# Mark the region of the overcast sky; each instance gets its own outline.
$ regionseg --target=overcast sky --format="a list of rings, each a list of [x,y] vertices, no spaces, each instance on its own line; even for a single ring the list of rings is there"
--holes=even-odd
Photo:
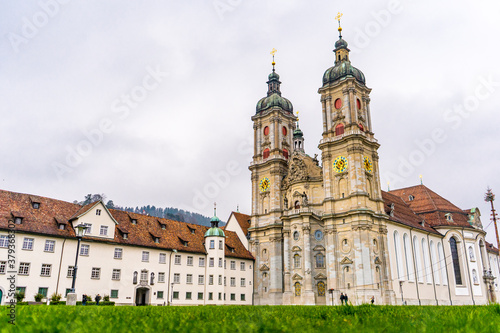
[[[195,1],[94,1],[43,0],[1,2],[0,7],[0,143],[0,189],[40,195],[69,201],[80,200],[88,193],[104,193],[118,205],[133,206],[146,204],[179,207],[211,216],[213,201],[218,203],[218,215],[225,220],[238,204],[241,212],[250,214],[251,190],[249,166],[252,154],[253,132],[251,119],[257,101],[267,93],[266,81],[271,69],[271,50],[276,47],[276,69],[281,77],[283,94],[299,111],[308,155],[317,154],[322,128],[320,97],[317,92],[322,83],[322,75],[334,62],[333,47],[338,35],[335,14],[342,12],[343,35],[350,47],[352,64],[365,73],[367,86],[371,87],[371,114],[375,135],[382,146],[379,150],[382,188],[399,188],[418,184],[421,173],[425,185],[462,208],[480,207],[484,227],[490,224],[490,210],[482,198],[488,185],[500,195],[499,155],[500,69],[498,63],[500,26],[498,1],[302,1],[294,0],[264,1],[239,0]],[[488,240],[494,241],[494,228],[490,225]]]

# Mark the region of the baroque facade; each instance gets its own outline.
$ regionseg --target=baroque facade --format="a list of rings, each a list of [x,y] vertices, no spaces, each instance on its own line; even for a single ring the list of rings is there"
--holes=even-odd
[[[368,302],[373,296],[377,304],[483,304],[498,299],[498,250],[487,245],[477,209],[464,211],[422,185],[389,192],[381,191],[377,150],[380,146],[375,137],[372,126],[370,104],[370,89],[366,85],[364,73],[352,66],[347,42],[343,39],[339,27],[339,39],[335,44],[335,64],[324,72],[323,85],[319,89],[323,130],[320,143],[321,161],[306,154],[304,148],[304,135],[293,112],[292,103],[281,95],[281,80],[275,69],[274,58],[272,73],[268,76],[268,95],[257,102],[256,113],[252,118],[254,131],[254,155],[250,165],[252,188],[252,208],[249,247],[255,258],[254,289],[255,304],[338,304],[340,293],[346,293],[353,304]]]

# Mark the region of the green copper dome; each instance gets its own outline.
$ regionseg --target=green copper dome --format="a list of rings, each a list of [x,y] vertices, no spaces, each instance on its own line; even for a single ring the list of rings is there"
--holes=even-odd
[[[351,77],[355,78],[359,83],[365,84],[365,77],[363,73],[358,69],[351,65],[350,61],[345,60],[326,70],[323,77],[323,85],[334,82],[340,79]]]
[[[267,83],[268,85],[268,89],[267,96],[259,100],[256,107],[256,113],[275,107],[279,107],[285,111],[292,113],[293,109],[292,103],[287,99],[281,96],[280,86],[281,82],[279,80],[280,76],[276,73],[273,66],[273,70],[271,74],[269,74]]]
[[[225,237],[224,231],[221,229],[217,227],[212,227],[208,229],[205,234],[204,237]]]
[[[303,137],[303,133],[299,127],[297,126],[298,127],[294,130],[293,135],[294,138],[301,137]]]
[[[335,46],[335,50],[339,50],[337,49],[343,48],[347,49],[348,43],[346,41],[341,38],[338,38],[340,39],[336,41]]]

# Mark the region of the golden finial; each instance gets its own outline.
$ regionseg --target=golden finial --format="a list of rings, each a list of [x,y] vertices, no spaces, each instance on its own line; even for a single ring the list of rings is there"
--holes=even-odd
[[[274,47],[270,53],[272,55],[273,59],[272,63],[273,69],[274,70],[275,63],[274,58],[277,51]]]
[[[339,30],[339,35],[340,39],[342,37],[341,34],[342,29],[341,26],[340,20],[343,15],[342,13],[338,12],[337,16],[334,18],[338,21],[339,25],[338,32]]]
[[[390,191],[390,182],[388,181],[387,183],[388,191]]]
[[[297,120],[298,122],[299,119],[299,111],[296,112]]]
[[[423,185],[423,179],[422,175],[419,175],[421,185]]]

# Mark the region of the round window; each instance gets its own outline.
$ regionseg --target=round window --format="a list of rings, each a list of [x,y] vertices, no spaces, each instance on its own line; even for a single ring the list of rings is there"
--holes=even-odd
[[[336,109],[340,109],[342,106],[342,102],[340,98],[337,98],[335,101],[334,105]]]
[[[357,108],[360,109],[361,109],[361,103],[360,99],[357,99]]]
[[[267,125],[264,129],[264,134],[265,136],[269,135],[270,130],[268,126]]]
[[[286,136],[287,134],[287,129],[284,125],[282,129],[283,136]]]
[[[317,230],[314,235],[315,235],[315,239],[319,241],[323,239],[323,232],[321,230]]]
[[[293,234],[293,239],[295,240],[299,240],[299,232],[297,231],[296,230]]]

